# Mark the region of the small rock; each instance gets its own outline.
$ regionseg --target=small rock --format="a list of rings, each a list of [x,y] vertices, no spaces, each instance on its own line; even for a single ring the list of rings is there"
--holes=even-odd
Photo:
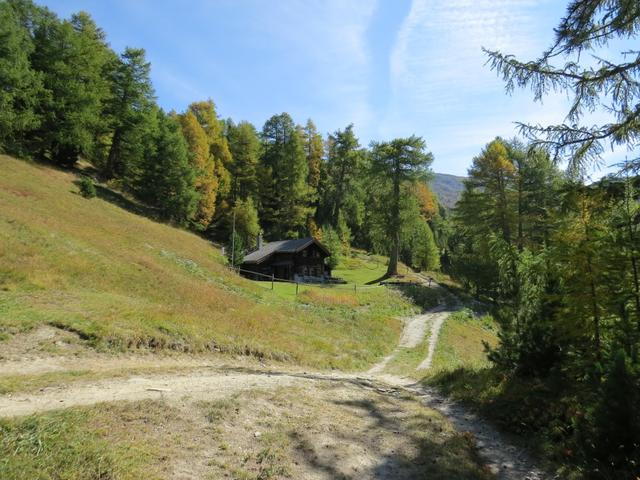
[[[254,437],[256,438],[260,438],[262,434],[260,433],[262,432],[257,431],[254,433]]]

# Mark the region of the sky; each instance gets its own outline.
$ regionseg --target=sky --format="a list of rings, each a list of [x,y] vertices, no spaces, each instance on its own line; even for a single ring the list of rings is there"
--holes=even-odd
[[[152,65],[152,77],[159,105],[168,110],[183,111],[193,101],[212,98],[221,117],[251,121],[259,130],[271,115],[287,112],[301,125],[310,117],[325,136],[352,123],[362,145],[412,135],[422,136],[435,159],[432,167],[435,172],[465,175],[474,156],[497,135],[510,139],[517,134],[515,121],[546,124],[562,122],[567,109],[567,97],[557,94],[535,104],[529,90],[506,95],[503,82],[487,65],[481,48],[497,49],[527,60],[536,58],[553,40],[553,30],[564,13],[567,1],[561,0],[193,0],[187,2],[160,0],[43,0],[43,4],[64,18],[84,9],[106,33],[109,43],[118,53],[128,46],[144,48]],[[603,159],[605,166],[624,159],[624,151],[607,152]],[[595,178],[607,171],[594,172]]]

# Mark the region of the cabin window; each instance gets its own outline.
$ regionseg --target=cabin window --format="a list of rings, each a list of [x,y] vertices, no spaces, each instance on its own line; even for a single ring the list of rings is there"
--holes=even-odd
[[[302,253],[303,257],[307,257],[308,253],[307,249],[306,251],[305,249]]]
[[[303,276],[307,276],[308,274],[308,270],[306,266],[304,266],[303,269]]]

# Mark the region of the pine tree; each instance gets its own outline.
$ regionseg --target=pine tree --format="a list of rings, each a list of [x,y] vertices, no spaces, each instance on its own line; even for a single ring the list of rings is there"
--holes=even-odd
[[[515,169],[509,156],[505,143],[500,139],[496,139],[488,144],[479,156],[475,157],[469,172],[469,181],[474,188],[481,188],[486,196],[491,199],[492,207],[488,213],[493,219],[493,227],[499,231],[505,242],[511,243],[513,216],[509,208],[510,200],[509,196],[513,193],[512,183],[515,173]]]
[[[257,168],[260,156],[260,141],[255,128],[250,122],[240,122],[237,126],[228,121],[227,141],[228,139],[229,149],[233,158],[232,183],[231,194],[233,198],[244,200],[251,199],[256,203],[258,199],[257,172]]]
[[[307,161],[308,169],[307,183],[311,194],[309,199],[315,214],[318,200],[321,176],[321,170],[324,153],[324,146],[322,137],[318,132],[316,127],[312,120],[308,119],[304,129],[302,129],[302,136],[304,144],[304,148]]]
[[[189,161],[189,156],[186,142],[181,132],[180,125],[176,118],[167,115],[158,109],[156,115],[157,128],[150,132],[152,136],[152,142],[139,168],[137,179],[135,184],[137,196],[160,211],[162,217],[184,226],[194,214],[197,207],[198,195],[194,187],[195,173]]]
[[[327,220],[335,227],[341,214],[349,216],[355,223],[358,219],[357,205],[362,202],[362,192],[358,181],[364,172],[364,155],[360,148],[359,142],[353,130],[353,125],[349,125],[343,130],[338,130],[329,136],[325,186],[323,194]],[[345,209],[352,210],[346,213]]]

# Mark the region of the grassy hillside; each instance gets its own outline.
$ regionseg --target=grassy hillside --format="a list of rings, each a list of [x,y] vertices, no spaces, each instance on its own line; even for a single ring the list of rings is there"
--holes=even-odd
[[[228,351],[282,359],[323,367],[360,368],[388,352],[399,334],[400,324],[395,317],[408,314],[413,307],[400,296],[385,289],[363,291],[356,295],[340,290],[309,291],[297,296],[282,296],[261,285],[240,278],[226,269],[218,250],[198,236],[136,215],[100,198],[88,200],[79,195],[73,174],[0,155],[0,338],[7,339],[13,334],[47,324],[75,332],[91,346],[101,349],[167,348],[184,351]]]
[[[433,360],[431,375],[452,371],[461,368],[476,370],[486,368],[490,366],[484,346],[485,341],[490,347],[495,347],[498,341],[497,332],[498,327],[492,317],[487,315],[479,318],[474,317],[470,311],[462,310],[451,315],[443,325]]]

